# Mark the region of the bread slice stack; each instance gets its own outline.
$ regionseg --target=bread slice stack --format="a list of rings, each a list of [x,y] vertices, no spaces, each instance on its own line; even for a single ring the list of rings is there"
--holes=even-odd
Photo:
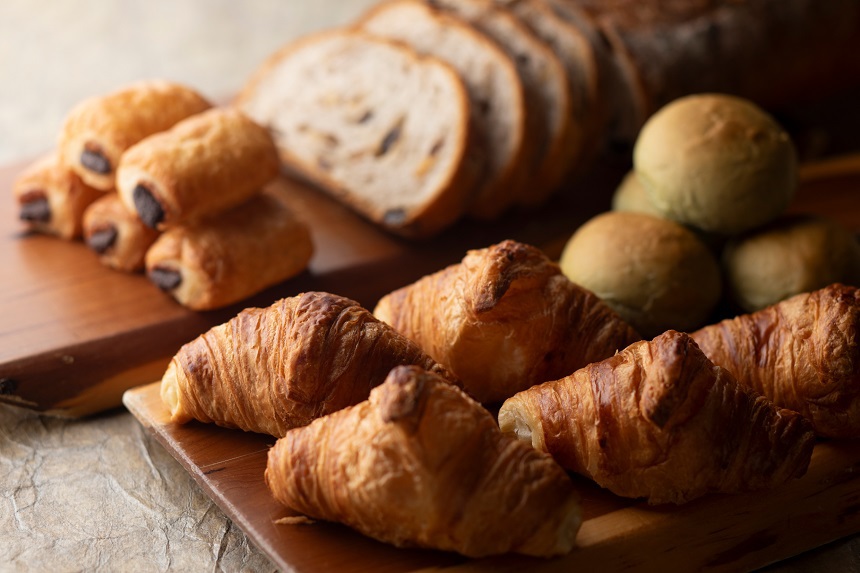
[[[364,13],[349,27],[300,39],[271,56],[245,86],[236,103],[254,119],[272,130],[285,164],[371,221],[396,234],[408,237],[432,237],[464,216],[492,220],[514,208],[538,207],[561,189],[576,191],[576,180],[608,145],[630,146],[647,118],[672,99],[694,92],[725,92],[776,107],[801,102],[811,86],[832,94],[860,76],[860,59],[849,57],[860,49],[860,5],[854,0],[836,0],[824,11],[812,0],[670,0],[385,0]]]

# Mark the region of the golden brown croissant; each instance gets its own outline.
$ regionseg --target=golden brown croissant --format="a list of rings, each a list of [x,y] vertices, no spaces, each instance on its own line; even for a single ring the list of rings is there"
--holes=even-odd
[[[613,357],[590,365],[565,378],[537,386],[506,400],[499,413],[500,428],[514,433],[540,450],[548,452],[564,467],[584,475],[620,496],[648,498],[649,503],[682,503],[710,492],[728,493],[773,487],[806,473],[815,439],[810,422],[795,412],[776,407],[765,398],[738,384],[727,370],[710,363],[689,335],[669,330],[652,341],[637,342]]]
[[[455,551],[473,557],[512,552],[547,557],[570,552],[581,521],[579,499],[567,474],[548,456],[499,431],[492,416],[471,398],[439,377],[415,367],[397,367],[383,384],[372,391],[368,400],[289,432],[270,450],[265,478],[276,500],[311,517],[344,523],[371,537],[399,546],[413,546]]]
[[[781,406],[797,411],[811,420],[818,435],[837,438],[860,437],[860,290],[854,287],[835,284],[818,291],[797,295],[768,308],[706,327],[691,335],[710,359],[730,371],[740,383],[749,386]]]
[[[452,376],[411,342],[380,321],[352,300],[323,292],[311,292],[280,300],[270,307],[246,309],[226,323],[215,327],[181,348],[169,365],[161,383],[161,395],[174,423],[184,423],[192,419],[281,437],[291,428],[307,424],[314,419],[366,399],[371,389],[382,382],[394,366],[404,364],[418,365],[453,380]]]
[[[595,295],[569,281],[555,264],[535,247],[508,240],[485,249],[469,251],[463,261],[389,294],[380,300],[373,313],[417,343],[430,355],[450,368],[462,381],[467,392],[481,402],[499,402],[535,384],[562,377],[591,362],[606,358],[640,338],[636,332]]]

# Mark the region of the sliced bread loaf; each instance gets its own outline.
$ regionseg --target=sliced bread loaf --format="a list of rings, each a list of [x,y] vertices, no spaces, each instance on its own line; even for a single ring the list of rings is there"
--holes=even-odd
[[[460,17],[497,42],[514,61],[525,88],[526,99],[530,114],[529,118],[536,123],[534,128],[539,137],[529,152],[530,164],[528,185],[523,185],[517,198],[518,203],[529,206],[540,205],[561,183],[564,175],[569,131],[578,128],[572,120],[570,111],[572,103],[564,65],[555,53],[510,11],[496,4],[491,0],[429,0],[430,4]]]
[[[578,128],[571,130],[566,147],[567,153],[565,164],[568,174],[593,158],[599,145],[599,135],[603,127],[604,114],[601,108],[602,96],[599,92],[599,80],[596,55],[590,42],[577,28],[561,19],[544,0],[494,0],[499,4],[507,7],[527,25],[558,55],[564,64],[571,95],[571,119]]]
[[[421,56],[406,46],[370,36],[355,30],[336,30],[303,38],[272,55],[248,82],[234,104],[273,133],[283,162],[368,218],[395,233],[411,237],[429,237],[460,218],[480,170],[467,154],[472,138],[469,97],[462,81],[452,68],[436,58]]]
[[[449,63],[456,69],[467,85],[474,116],[482,139],[476,149],[486,154],[486,172],[469,211],[479,218],[494,218],[512,204],[527,176],[529,166],[525,154],[533,136],[528,132],[527,109],[523,85],[513,61],[494,41],[461,20],[437,10],[420,0],[393,0],[374,7],[361,18],[357,25],[363,30],[371,34],[404,42],[421,53],[438,57]]]

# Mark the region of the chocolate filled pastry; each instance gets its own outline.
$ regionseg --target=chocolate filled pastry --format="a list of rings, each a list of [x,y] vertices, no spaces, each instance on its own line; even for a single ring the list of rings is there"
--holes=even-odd
[[[402,547],[421,547],[452,551],[475,557],[512,552],[541,557],[559,556],[572,550],[581,521],[579,499],[568,476],[550,457],[499,431],[491,414],[457,388],[438,377],[411,365],[394,368],[383,384],[372,390],[367,401],[317,420],[307,426],[290,431],[269,450],[265,479],[274,497],[283,504],[313,518],[341,522],[373,538]]]
[[[694,332],[692,336],[710,359],[728,370],[743,384],[766,396],[779,406],[795,410],[811,420],[818,435],[833,438],[860,438],[860,288],[835,284],[814,292],[797,295],[768,308],[711,325]]]
[[[104,195],[87,208],[84,214],[83,233],[86,244],[97,253],[102,263],[114,269],[130,272],[143,270],[146,252],[159,236],[159,232],[144,225],[137,215],[126,208],[116,193],[110,193]]]
[[[306,225],[296,218],[280,198],[266,192],[254,197],[239,207],[163,232],[146,254],[146,271],[150,280],[186,307],[196,310],[207,310],[222,307],[239,301],[298,274],[305,269],[313,253],[312,238]]]
[[[104,191],[112,190],[115,185],[115,172],[124,151],[147,136],[169,128],[182,119],[201,112],[211,107],[210,103],[195,91],[182,85],[159,80],[152,80],[135,83],[106,95],[86,99],[73,108],[66,118],[58,142],[58,146],[64,162],[92,187]]]
[[[290,429],[310,423],[313,419],[365,400],[373,387],[382,383],[392,368],[402,364],[416,365],[454,380],[451,375],[410,341],[373,317],[371,313],[350,299],[323,292],[309,292],[281,300],[266,308],[245,309],[228,322],[213,328],[181,348],[171,361],[161,383],[161,397],[175,424],[193,420],[281,437]]]
[[[535,386],[508,399],[499,411],[499,427],[553,456],[565,468],[582,474],[621,497],[646,498],[650,504],[683,503],[708,493],[731,493],[772,488],[805,474],[816,439],[810,422],[798,413],[778,407],[764,397],[738,383],[728,371],[711,363],[689,335],[669,330],[652,341],[639,341],[611,358],[589,365],[562,379]]]
[[[462,381],[467,392],[480,402],[499,402],[535,384],[562,377],[591,362],[606,358],[640,338],[632,328],[594,294],[566,279],[558,266],[536,247],[508,240],[485,249],[469,251],[462,261],[383,297],[376,306],[374,314],[417,343],[429,354],[449,367]]]
[[[144,223],[153,228],[164,229],[238,205],[258,193],[260,188],[278,175],[279,161],[276,147],[268,131],[236,109],[220,108],[210,110],[182,121],[169,130],[149,137],[129,149],[122,157],[117,173],[117,189],[126,206],[137,214]]]
[[[103,194],[99,191],[91,188],[76,175],[60,163],[58,154],[50,154],[34,163],[21,173],[13,185],[13,192],[19,207],[19,217],[30,230],[57,236],[69,240],[81,237],[83,213],[90,204]]]

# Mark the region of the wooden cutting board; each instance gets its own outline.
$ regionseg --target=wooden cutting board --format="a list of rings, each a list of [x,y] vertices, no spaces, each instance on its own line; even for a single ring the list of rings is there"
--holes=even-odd
[[[480,572],[531,571],[546,573],[569,571],[736,571],[753,569],[800,553],[860,530],[860,441],[837,441],[817,443],[807,475],[772,491],[739,495],[711,495],[682,506],[651,506],[619,498],[583,479],[574,478],[583,500],[584,520],[574,552],[560,559],[542,560],[515,556],[470,560],[454,554],[417,550],[403,550],[369,539],[341,525],[320,522],[308,525],[278,525],[274,521],[293,514],[270,496],[263,479],[268,449],[274,444],[275,438],[193,422],[181,427],[170,423],[156,383],[127,391],[122,401],[144,426],[185,468],[215,502],[281,570],[303,573],[331,571],[395,573],[422,571]]]
[[[560,195],[540,210],[513,213],[491,224],[465,220],[429,242],[408,242],[384,233],[325,196],[297,182],[282,177],[273,186],[311,227],[316,250],[308,271],[243,302],[221,310],[201,313],[187,310],[156,289],[145,277],[104,268],[82,243],[23,233],[11,196],[12,182],[24,165],[0,168],[0,193],[7,194],[0,207],[0,400],[55,415],[80,416],[119,406],[124,390],[161,378],[168,361],[183,344],[249,306],[267,306],[279,298],[311,290],[321,290],[353,298],[370,309],[382,295],[461,259],[469,248],[482,248],[507,238],[534,244],[556,258],[573,231],[590,217],[609,207],[611,194],[628,168],[627,159],[607,157],[571,192]],[[860,229],[860,154],[804,167],[804,183],[792,209],[830,215],[857,233]]]
[[[537,212],[514,213],[492,224],[465,221],[429,242],[409,242],[384,233],[325,196],[297,182],[282,177],[272,186],[311,227],[316,250],[308,271],[243,302],[221,310],[201,313],[187,310],[156,289],[143,275],[127,274],[103,267],[86,245],[23,232],[12,197],[12,183],[24,164],[0,169],[0,242],[0,401],[58,415],[81,416],[120,405],[124,390],[160,378],[169,360],[182,344],[250,306],[267,306],[277,299],[310,290],[331,291],[372,307],[382,295],[443,266],[460,260],[467,249],[484,247],[507,238],[533,243],[557,254],[570,233],[592,215],[608,207],[611,192],[626,167],[610,162],[598,168],[583,186],[588,192],[561,198]]]

